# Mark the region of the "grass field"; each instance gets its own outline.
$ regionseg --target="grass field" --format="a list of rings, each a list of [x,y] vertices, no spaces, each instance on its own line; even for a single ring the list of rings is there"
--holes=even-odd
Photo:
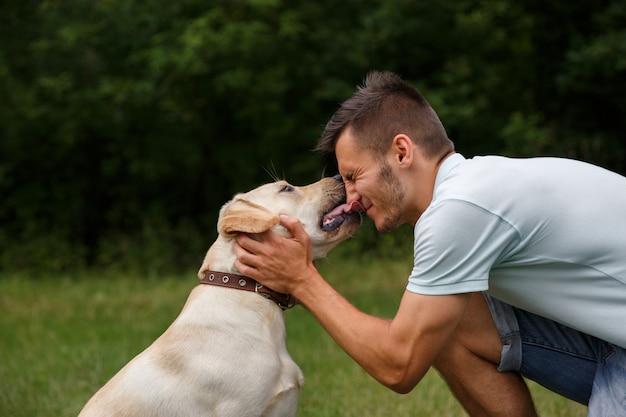
[[[0,276],[0,417],[44,417],[76,415],[91,395],[128,361],[147,346],[166,329],[179,312],[191,288],[196,284],[195,270],[181,275],[157,278],[127,277],[90,274],[30,278],[26,276]],[[336,346],[304,308],[298,307],[286,312],[290,353],[303,370],[306,381],[302,391],[298,415],[302,417],[453,416],[465,415],[436,373],[431,371],[411,394],[399,395],[387,390],[372,379]],[[346,262],[333,257],[320,263],[323,274],[358,307],[372,314],[389,317],[394,315],[411,263]],[[530,384],[540,415],[570,417],[585,416],[586,408]]]

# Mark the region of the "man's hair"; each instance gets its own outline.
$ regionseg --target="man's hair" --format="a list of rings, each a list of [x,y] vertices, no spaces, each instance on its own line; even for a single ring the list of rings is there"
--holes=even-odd
[[[354,94],[342,104],[327,124],[315,149],[324,152],[334,152],[337,140],[346,129],[350,128],[362,147],[368,149],[375,158],[383,157],[388,150],[392,140],[397,134],[406,134],[422,151],[426,158],[439,158],[454,150],[454,144],[448,137],[442,124],[435,112],[418,90],[391,72],[372,72],[367,75],[363,86],[359,86]]]

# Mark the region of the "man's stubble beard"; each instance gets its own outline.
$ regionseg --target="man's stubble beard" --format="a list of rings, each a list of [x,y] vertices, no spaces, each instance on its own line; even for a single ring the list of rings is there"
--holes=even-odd
[[[382,193],[379,200],[385,202],[387,209],[387,213],[384,218],[382,223],[378,229],[380,233],[387,233],[400,226],[401,222],[402,214],[400,210],[405,194],[401,183],[393,173],[389,164],[383,162],[378,172],[378,178],[381,184]]]

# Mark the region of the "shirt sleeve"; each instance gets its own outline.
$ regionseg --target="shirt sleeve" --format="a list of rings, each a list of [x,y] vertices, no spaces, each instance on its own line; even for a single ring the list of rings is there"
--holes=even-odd
[[[408,281],[407,290],[416,293],[428,295],[443,295],[488,290],[489,271],[506,257],[511,257],[521,239],[516,228],[500,216],[488,211],[483,208],[463,200],[446,200],[428,209],[416,224],[414,232],[414,266]]]

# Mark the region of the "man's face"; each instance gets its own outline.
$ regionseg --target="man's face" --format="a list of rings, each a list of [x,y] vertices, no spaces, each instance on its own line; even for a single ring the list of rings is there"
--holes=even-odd
[[[364,208],[367,214],[374,222],[378,231],[382,233],[387,233],[402,224],[402,210],[405,194],[401,183],[394,174],[391,166],[383,159],[375,159],[369,152],[358,147],[349,127],[339,138],[336,144],[335,151],[339,167],[339,171],[343,178],[347,194],[347,202],[358,201]]]

